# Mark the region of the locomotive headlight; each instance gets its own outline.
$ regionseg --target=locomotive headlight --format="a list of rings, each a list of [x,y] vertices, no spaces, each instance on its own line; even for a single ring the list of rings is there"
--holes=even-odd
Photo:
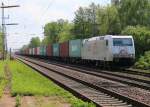
[[[130,57],[134,57],[134,54],[130,54]]]

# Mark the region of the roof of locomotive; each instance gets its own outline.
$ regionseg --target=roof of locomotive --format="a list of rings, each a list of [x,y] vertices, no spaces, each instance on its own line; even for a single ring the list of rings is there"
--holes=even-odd
[[[118,38],[134,38],[130,35],[106,35],[105,37]]]
[[[108,37],[109,38],[134,38],[130,35],[107,35],[103,36],[98,36],[86,39],[84,39],[84,41],[88,41],[99,40],[103,40]]]

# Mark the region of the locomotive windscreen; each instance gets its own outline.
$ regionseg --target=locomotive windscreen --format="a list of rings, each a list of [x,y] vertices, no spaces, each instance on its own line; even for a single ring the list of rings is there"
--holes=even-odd
[[[132,39],[130,38],[113,38],[113,45],[116,46],[133,46]]]

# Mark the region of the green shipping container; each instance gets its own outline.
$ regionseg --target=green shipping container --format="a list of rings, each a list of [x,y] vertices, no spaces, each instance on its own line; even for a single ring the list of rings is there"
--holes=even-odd
[[[53,56],[59,57],[59,45],[60,44],[57,43],[53,44]]]
[[[40,49],[40,55],[45,56],[46,56],[46,47],[45,46],[41,46]]]
[[[78,40],[70,40],[69,43],[69,56],[71,57],[75,57],[80,58],[81,56],[82,40],[80,39],[76,39]]]

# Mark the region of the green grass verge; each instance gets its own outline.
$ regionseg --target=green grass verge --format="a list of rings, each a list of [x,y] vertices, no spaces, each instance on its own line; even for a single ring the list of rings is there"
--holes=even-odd
[[[66,101],[72,104],[72,107],[95,107],[95,105],[91,103],[85,102],[81,101],[83,100],[78,99],[71,94],[55,84],[51,81],[38,73],[34,70],[22,63],[18,61],[9,61],[9,66],[12,73],[12,82],[11,80],[12,87],[11,92],[12,96],[23,95],[27,95],[40,96],[38,95],[45,96],[59,96],[63,97]]]
[[[5,62],[4,61],[0,61],[0,98],[2,96],[4,89],[7,83],[7,80],[5,76],[4,70]]]

